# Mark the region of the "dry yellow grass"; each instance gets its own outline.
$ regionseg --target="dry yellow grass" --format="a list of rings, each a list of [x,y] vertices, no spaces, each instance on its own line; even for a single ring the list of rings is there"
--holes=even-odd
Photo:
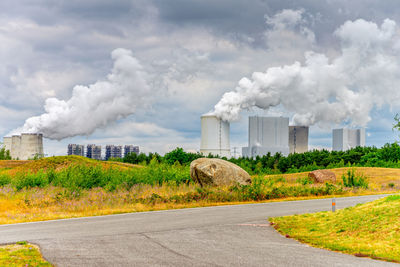
[[[400,169],[390,168],[365,167],[364,167],[347,167],[343,168],[330,169],[335,173],[338,182],[342,181],[341,180],[341,176],[351,169],[355,170],[356,174],[364,175],[368,180],[371,189],[383,189],[388,187],[389,183],[393,183],[395,189],[400,189]],[[307,177],[309,172],[303,172],[301,173],[285,174],[269,175],[265,177],[283,177],[289,183],[296,183],[297,178],[303,178]]]

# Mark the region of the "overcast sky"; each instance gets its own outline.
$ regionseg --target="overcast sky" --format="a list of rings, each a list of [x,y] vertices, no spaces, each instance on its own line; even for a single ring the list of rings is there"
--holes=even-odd
[[[271,67],[305,62],[305,52],[312,51],[325,54],[331,61],[341,55],[340,42],[334,32],[346,22],[361,19],[380,25],[388,18],[400,25],[400,6],[397,0],[376,1],[366,0],[315,1],[309,0],[229,0],[138,0],[130,1],[88,0],[82,1],[26,0],[16,1],[2,0],[0,5],[0,134],[4,136],[16,128],[22,126],[27,118],[40,115],[45,112],[46,99],[51,98],[68,101],[73,95],[73,88],[77,85],[87,86],[109,79],[115,60],[110,54],[117,48],[129,49],[137,62],[137,71],[144,74],[151,92],[145,96],[129,98],[135,108],[132,115],[115,116],[116,121],[108,121],[92,133],[84,136],[68,137],[60,141],[46,139],[44,150],[49,155],[66,155],[67,143],[94,144],[130,144],[139,145],[142,151],[164,153],[178,146],[188,150],[198,151],[200,146],[200,116],[212,109],[225,93],[235,89],[240,79],[251,76],[254,71],[264,72]],[[393,118],[400,110],[399,106],[385,104],[371,108],[370,119],[367,125],[367,145],[380,146],[398,139],[398,134],[392,131]],[[231,147],[241,147],[247,144],[247,115],[274,115],[293,116],[284,107],[278,106],[266,111],[256,108],[243,112],[239,121],[231,123]],[[310,148],[331,148],[331,128],[343,126],[344,124],[313,125],[310,130]],[[102,108],[95,107],[93,116],[100,119],[103,115]],[[136,94],[137,81],[133,80],[131,96]]]

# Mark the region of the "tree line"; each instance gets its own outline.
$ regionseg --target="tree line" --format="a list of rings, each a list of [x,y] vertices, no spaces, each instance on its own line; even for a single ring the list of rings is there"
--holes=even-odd
[[[400,145],[397,143],[385,144],[382,148],[370,147],[358,147],[345,151],[315,150],[303,153],[296,153],[285,156],[279,153],[273,154],[269,153],[261,157],[259,156],[252,158],[244,157],[225,159],[240,166],[251,174],[268,174],[291,173],[328,168],[336,168],[348,166],[390,167],[396,168],[400,168]],[[187,165],[197,158],[205,157],[202,154],[186,152],[181,148],[177,148],[162,156],[156,153],[141,154],[131,153],[118,161],[135,164],[149,164],[152,159],[172,165],[174,164]],[[216,156],[208,155],[211,158]]]

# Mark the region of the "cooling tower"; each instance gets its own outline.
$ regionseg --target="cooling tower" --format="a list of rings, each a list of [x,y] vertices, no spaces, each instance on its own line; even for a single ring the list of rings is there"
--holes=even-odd
[[[12,141],[11,146],[10,155],[12,159],[20,159],[20,150],[21,140],[21,136],[17,135],[13,135],[12,137]]]
[[[289,122],[289,118],[283,117],[266,117],[250,116],[249,119],[249,147],[242,147],[242,156],[247,157],[251,157],[262,156],[271,153],[272,155],[276,153],[281,153],[284,155],[289,155],[289,144],[288,146],[289,136],[288,128]]]
[[[333,129],[332,134],[332,149],[335,151],[345,151],[358,146],[365,146],[365,130],[364,128],[358,129],[350,129],[345,128],[341,129]]]
[[[231,156],[230,151],[230,126],[229,122],[223,121],[215,116],[206,114],[206,115],[201,116],[201,140],[200,151],[203,155],[207,155],[211,154],[229,158]]]
[[[5,150],[11,151],[12,139],[12,137],[4,137],[3,140]]]
[[[42,134],[34,133],[23,133],[20,138],[20,142],[19,159],[24,160],[32,159],[35,157],[43,157],[43,136]]]
[[[308,145],[309,127],[307,126],[289,126],[289,152],[292,153],[303,153],[308,151]]]

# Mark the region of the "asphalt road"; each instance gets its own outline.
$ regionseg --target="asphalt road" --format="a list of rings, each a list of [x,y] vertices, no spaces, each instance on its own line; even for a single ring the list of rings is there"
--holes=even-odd
[[[268,224],[267,217],[329,210],[331,206],[331,199],[312,200],[212,207],[136,213],[19,224],[0,226],[0,244],[10,243],[24,240],[39,245],[45,258],[57,266],[392,266],[400,265],[358,257],[310,247],[280,235]],[[337,198],[337,209],[377,199],[383,196],[363,196],[359,197]]]

